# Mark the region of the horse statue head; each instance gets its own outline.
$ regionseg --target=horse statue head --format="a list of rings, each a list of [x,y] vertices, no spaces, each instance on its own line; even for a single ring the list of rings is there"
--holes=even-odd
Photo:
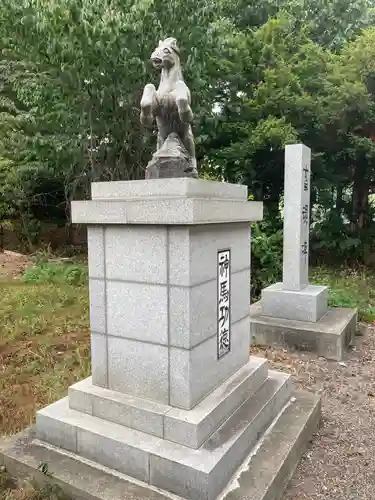
[[[180,51],[177,45],[177,41],[174,37],[169,37],[163,41],[159,41],[158,47],[154,50],[151,56],[151,60],[153,65],[155,69],[160,69],[164,68],[168,70],[172,68],[173,66],[180,65]]]

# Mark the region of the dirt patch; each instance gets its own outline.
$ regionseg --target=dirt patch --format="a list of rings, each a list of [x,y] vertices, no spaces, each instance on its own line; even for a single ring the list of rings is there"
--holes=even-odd
[[[0,278],[11,278],[15,279],[20,277],[26,268],[31,266],[32,264],[29,258],[25,255],[9,251],[5,251],[0,253]]]
[[[357,338],[356,345],[344,362],[329,361],[311,354],[299,353],[290,353],[280,350],[252,348],[253,354],[268,358],[272,368],[291,373],[296,388],[320,393],[322,397],[322,424],[309,449],[301,461],[284,497],[285,500],[373,500],[375,484],[375,328],[370,328],[366,337]]]

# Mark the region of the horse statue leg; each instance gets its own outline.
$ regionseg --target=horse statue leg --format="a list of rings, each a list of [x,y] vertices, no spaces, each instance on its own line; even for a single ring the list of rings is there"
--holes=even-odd
[[[184,82],[180,80],[176,85],[175,93],[178,112],[181,121],[184,125],[186,129],[185,133],[181,139],[189,155],[190,161],[190,166],[189,173],[191,177],[198,177],[194,138],[192,133],[191,124],[193,120],[193,114],[190,105],[190,93],[188,88]]]
[[[191,177],[198,178],[197,164],[195,152],[195,145],[194,138],[190,124],[189,126],[188,124],[187,129],[185,136],[181,139],[185,147],[188,152],[190,160],[190,166],[189,173]]]
[[[141,113],[140,118],[141,124],[147,128],[153,128],[154,117],[153,110],[153,105],[155,100],[156,92],[155,86],[152,84],[147,84],[144,89],[140,105],[141,107]]]
[[[175,93],[176,101],[179,116],[182,123],[186,124],[190,124],[193,120],[193,114],[190,105],[190,93],[185,83],[181,80],[176,83]]]

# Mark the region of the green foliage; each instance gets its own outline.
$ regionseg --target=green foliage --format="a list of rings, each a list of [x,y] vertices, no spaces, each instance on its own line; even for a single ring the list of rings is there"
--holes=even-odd
[[[62,169],[68,183],[67,187],[72,197],[87,187],[88,181],[100,178],[108,180],[139,178],[142,174],[151,150],[151,141],[144,137],[139,121],[139,101],[143,85],[149,80],[156,81],[147,62],[158,39],[173,32],[184,50],[185,74],[199,96],[203,110],[211,92],[208,85],[210,78],[203,63],[206,53],[212,57],[220,51],[221,39],[226,34],[219,32],[220,21],[217,17],[217,6],[215,1],[192,0],[184,3],[172,1],[166,5],[158,0],[151,2],[84,0],[78,4],[73,0],[64,0],[60,2],[25,0],[15,3],[10,0],[3,0],[0,16],[0,32],[4,49],[5,82],[11,87],[13,100],[23,104],[15,108],[10,106],[6,117],[16,130],[8,133],[5,143],[8,154],[16,155],[24,165],[47,166],[55,174]]]
[[[367,322],[375,321],[375,277],[374,272],[363,268],[352,269],[343,267],[335,269],[324,267],[312,269],[310,278],[313,284],[325,285],[329,287],[329,305],[332,307],[341,307],[358,308],[359,314],[359,320]]]
[[[323,255],[326,259],[332,256],[332,262],[338,258],[351,260],[353,261],[360,260],[361,254],[363,258],[363,248],[362,243],[359,237],[350,233],[348,224],[344,222],[343,218],[336,210],[331,210],[326,215],[322,221],[315,224],[312,231],[311,240],[311,249],[314,254],[319,255]]]
[[[364,28],[371,26],[374,20],[374,2],[371,0],[331,0],[327,2],[326,0],[292,0],[285,3],[285,9],[293,15],[298,25],[305,25],[313,41],[332,49],[338,49],[347,41],[355,37]]]
[[[280,281],[282,273],[283,234],[281,229],[267,221],[263,221],[252,225],[251,268],[251,297],[253,301],[259,298],[261,290],[271,284]]]
[[[202,177],[246,184],[255,200],[263,200],[270,212],[277,214],[283,191],[284,146],[292,142],[305,142],[313,151],[312,201],[328,211],[334,207],[333,192],[350,191],[350,201],[338,209],[350,223],[350,234],[339,227],[331,214],[317,229],[316,249],[328,242],[330,250],[340,256],[351,257],[358,239],[369,244],[364,233],[372,224],[366,195],[375,187],[375,106],[375,35],[372,0],[268,0],[264,2],[236,0],[195,0],[162,2],[158,0],[80,0],[19,0],[3,0],[0,11],[0,217],[14,216],[22,220],[24,237],[29,249],[34,249],[38,229],[35,220],[69,218],[69,201],[89,196],[90,181],[141,178],[155,144],[154,134],[146,135],[139,124],[139,101],[144,84],[159,80],[147,61],[158,39],[174,34],[181,47],[185,78],[192,91],[192,105],[195,115],[194,131]]]
[[[22,276],[25,283],[34,284],[60,284],[79,285],[83,285],[87,283],[87,269],[84,265],[72,264],[48,263],[41,263],[33,267],[27,269]]]

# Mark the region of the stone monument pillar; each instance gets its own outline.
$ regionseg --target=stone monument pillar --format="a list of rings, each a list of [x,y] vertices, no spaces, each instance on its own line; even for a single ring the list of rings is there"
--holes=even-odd
[[[310,285],[308,278],[309,254],[310,200],[310,175],[311,153],[309,148],[301,144],[286,146],[285,153],[284,213],[283,281],[284,282],[272,285],[262,291],[262,306],[264,315],[294,320],[317,322],[327,311],[327,304],[328,290],[326,286],[318,286]]]
[[[247,202],[247,187],[188,178],[175,178],[125,182],[96,183],[92,187],[92,200],[72,202],[72,222],[88,225],[88,237],[92,357],[92,377],[71,386],[67,397],[38,412],[36,427],[38,440],[72,453],[76,460],[87,460],[131,477],[154,489],[152,499],[167,499],[157,488],[190,500],[214,500],[224,489],[247,456],[251,464],[245,469],[258,477],[256,470],[266,468],[268,472],[249,482],[241,497],[260,499],[259,492],[284,487],[298,459],[301,446],[311,435],[319,419],[319,399],[309,395],[298,396],[297,402],[291,403],[292,388],[289,375],[269,370],[266,359],[249,358],[250,222],[262,219],[262,202]],[[124,486],[123,498],[145,498],[135,495],[134,487]],[[262,452],[252,453],[255,446],[260,446]]]
[[[309,257],[310,199],[311,150],[303,144],[287,145],[285,151],[284,216],[283,267],[283,282],[271,285],[262,291],[261,301],[251,306],[251,322],[252,334],[256,342],[264,344],[288,345],[297,348],[316,351],[323,356],[338,359],[342,358],[344,348],[351,340],[355,332],[356,324],[356,311],[349,309],[327,309],[328,290],[326,286],[310,285],[308,279]]]

